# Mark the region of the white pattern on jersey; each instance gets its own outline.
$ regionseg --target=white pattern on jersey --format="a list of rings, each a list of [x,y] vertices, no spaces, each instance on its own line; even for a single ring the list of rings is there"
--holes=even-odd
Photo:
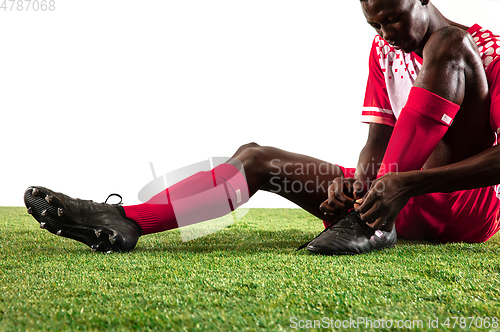
[[[362,116],[362,122],[384,124],[394,126],[397,119],[407,100],[410,91],[422,66],[422,59],[414,52],[406,53],[401,50],[396,50],[378,35],[374,39],[370,56],[370,69]],[[468,29],[476,44],[483,63],[488,80],[492,100],[490,122],[493,129],[500,135],[500,78],[496,80],[494,71],[500,66],[500,36],[494,34],[490,31],[476,24]]]
[[[406,53],[401,50],[396,50],[384,40],[378,36],[375,37],[375,42],[378,43],[377,52],[379,59],[380,66],[384,74],[387,91],[394,115],[397,119],[406,103],[410,91],[421,69],[422,65],[412,53]]]

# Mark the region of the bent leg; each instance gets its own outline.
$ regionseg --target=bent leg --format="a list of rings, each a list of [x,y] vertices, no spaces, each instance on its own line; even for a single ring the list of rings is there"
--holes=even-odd
[[[263,147],[254,143],[250,143],[239,148],[235,154],[227,163],[219,165],[211,171],[198,173],[179,182],[156,195],[144,204],[123,207],[126,217],[131,219],[140,225],[144,234],[149,234],[205,221],[224,216],[243,204],[258,190],[264,190],[278,194],[290,200],[319,218],[323,218],[324,214],[319,210],[320,204],[328,198],[328,188],[330,181],[343,174],[340,167],[308,156],[288,152],[272,147]]]
[[[241,162],[243,166],[249,190],[250,196],[259,190],[263,190],[277,194],[291,201],[318,218],[325,219],[324,213],[319,210],[319,205],[328,198],[328,188],[333,179],[343,175],[341,168],[336,165],[305,155],[289,152],[273,147],[259,145],[254,142],[241,147],[228,162],[236,165]]]

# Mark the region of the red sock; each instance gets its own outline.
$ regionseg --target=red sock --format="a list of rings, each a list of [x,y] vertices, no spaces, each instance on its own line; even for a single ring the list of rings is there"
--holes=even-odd
[[[143,229],[143,235],[159,232],[221,217],[229,213],[249,200],[249,190],[245,177],[235,166],[228,164],[221,164],[210,171],[197,173],[177,183],[156,195],[144,204],[123,207],[127,218],[134,220]]]
[[[460,107],[460,106],[429,91],[418,87],[412,87],[408,100],[399,117],[396,123],[381,165],[377,177],[380,177],[390,172],[401,172],[421,169],[439,142],[446,133]]]

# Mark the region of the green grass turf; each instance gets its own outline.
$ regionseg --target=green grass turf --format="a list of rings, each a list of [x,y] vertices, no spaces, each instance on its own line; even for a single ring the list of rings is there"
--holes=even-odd
[[[304,250],[296,252],[297,246],[309,240],[322,230],[322,224],[301,210],[277,209],[255,209],[233,225],[218,232],[189,242],[182,242],[178,230],[142,237],[133,252],[126,254],[107,254],[93,253],[83,244],[53,235],[39,228],[38,223],[21,208],[2,207],[0,213],[0,331],[114,330],[200,331],[293,330],[294,324],[313,324],[316,319],[333,328],[335,320],[354,320],[363,317],[380,323],[382,319],[395,321],[422,320],[425,330],[436,330],[428,327],[428,320],[438,318],[440,325],[448,317],[500,317],[499,235],[482,244],[455,244],[437,245],[401,241],[396,248],[357,256],[330,257],[310,255]],[[454,320],[450,320],[449,330],[463,330],[457,322],[453,329]],[[381,331],[373,327],[359,324],[358,329]]]

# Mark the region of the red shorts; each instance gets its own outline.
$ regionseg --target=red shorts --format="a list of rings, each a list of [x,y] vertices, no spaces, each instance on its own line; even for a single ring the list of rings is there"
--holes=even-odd
[[[450,193],[433,193],[412,197],[399,214],[395,222],[399,237],[410,240],[422,240],[444,242],[484,242],[494,235],[500,228],[500,220],[499,216],[500,202],[493,187],[458,191]],[[355,168],[346,168],[339,166],[346,177],[353,177]]]

